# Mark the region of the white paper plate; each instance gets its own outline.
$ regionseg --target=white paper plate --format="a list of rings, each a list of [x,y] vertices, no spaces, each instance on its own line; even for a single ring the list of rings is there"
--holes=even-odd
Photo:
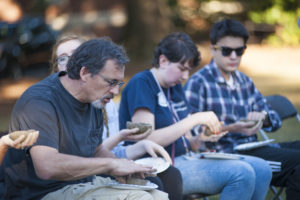
[[[233,149],[236,150],[241,151],[245,150],[249,150],[263,146],[264,146],[276,140],[272,139],[269,139],[269,140],[255,142],[247,143],[238,145]]]
[[[113,183],[109,184],[108,187],[111,187],[117,189],[135,190],[152,190],[157,188],[159,187],[155,184],[149,181],[148,181],[146,185],[139,185],[129,184]]]
[[[135,163],[140,164],[152,166],[152,167],[157,170],[156,171],[155,173],[160,173],[166,170],[170,165],[170,163],[166,162],[165,159],[161,158],[157,158],[147,157],[148,158],[144,158],[136,160],[135,159]]]
[[[234,154],[224,153],[206,152],[198,154],[200,155],[200,159],[228,159],[235,160],[242,159],[242,157],[238,155]]]

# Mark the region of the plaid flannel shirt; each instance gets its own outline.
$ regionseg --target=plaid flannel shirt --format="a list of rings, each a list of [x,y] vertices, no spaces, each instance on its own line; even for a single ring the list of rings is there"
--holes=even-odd
[[[245,118],[249,112],[257,111],[259,112],[266,111],[272,125],[268,127],[263,127],[266,132],[274,131],[281,127],[281,120],[277,112],[271,110],[265,99],[262,95],[256,88],[252,80],[241,72],[237,71],[232,73],[232,77],[234,80],[234,86],[230,87],[227,83],[219,70],[213,60],[209,64],[205,66],[190,77],[184,87],[186,98],[190,105],[192,112],[207,111],[213,111],[218,117],[220,121],[224,121],[226,125],[233,123]],[[233,152],[233,148],[237,145],[249,142],[257,141],[257,135],[247,136],[241,133],[229,133],[223,137],[216,143],[207,143],[207,148],[223,152]],[[195,132],[202,131],[198,128]]]

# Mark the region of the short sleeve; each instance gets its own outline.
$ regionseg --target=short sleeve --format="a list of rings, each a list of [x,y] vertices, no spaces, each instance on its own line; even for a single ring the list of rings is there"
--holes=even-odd
[[[135,111],[140,108],[145,108],[149,110],[151,111],[149,112],[155,113],[155,107],[157,99],[156,93],[154,87],[156,85],[152,85],[150,80],[142,78],[141,78],[133,80],[128,86],[127,89],[126,99],[127,98],[129,113],[131,117]]]
[[[39,130],[39,136],[36,143],[33,145],[43,145],[52,147],[58,149],[59,141],[59,134],[57,118],[56,112],[54,106],[49,102],[45,100],[39,99],[30,99],[27,103],[20,106],[14,109],[12,115],[10,125],[10,131],[30,129]]]

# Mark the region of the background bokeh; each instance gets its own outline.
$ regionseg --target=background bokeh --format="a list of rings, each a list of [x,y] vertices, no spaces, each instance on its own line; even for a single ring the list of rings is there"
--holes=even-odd
[[[125,46],[131,60],[126,69],[126,82],[136,73],[151,66],[152,54],[155,46],[162,37],[173,31],[183,31],[191,35],[202,55],[202,62],[198,69],[207,63],[211,58],[209,47],[208,33],[212,24],[225,17],[240,20],[246,27],[250,34],[249,44],[243,57],[240,69],[251,77],[263,95],[278,94],[287,96],[296,106],[300,111],[300,30],[297,24],[297,20],[300,15],[300,0],[294,0],[209,0],[153,0],[149,1],[141,0],[14,0],[0,0],[0,131],[8,131],[10,113],[15,102],[27,87],[49,75],[49,63],[51,48],[57,37],[62,33],[70,32],[91,37],[109,36],[116,42]],[[294,118],[285,122],[282,129],[269,135],[279,141],[300,140],[300,126]],[[118,96],[115,101],[119,100]]]

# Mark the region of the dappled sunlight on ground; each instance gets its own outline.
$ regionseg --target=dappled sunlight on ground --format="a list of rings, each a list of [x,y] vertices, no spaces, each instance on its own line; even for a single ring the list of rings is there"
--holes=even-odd
[[[2,102],[18,99],[25,90],[36,82],[38,81],[38,79],[26,78],[25,78],[18,81],[8,80],[1,81],[0,94],[0,101]]]
[[[245,54],[243,57],[241,70],[251,77],[255,83],[257,88],[265,95],[276,94],[281,94],[287,96],[292,102],[296,104],[300,104],[300,47],[295,47],[273,48],[256,45],[249,45]]]

